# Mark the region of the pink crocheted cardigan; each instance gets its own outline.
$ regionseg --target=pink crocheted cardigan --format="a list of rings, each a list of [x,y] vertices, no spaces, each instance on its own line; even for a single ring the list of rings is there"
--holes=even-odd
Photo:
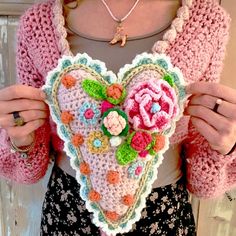
[[[164,36],[162,41],[158,41],[153,47],[153,52],[165,52],[171,59],[173,64],[181,69],[187,82],[203,81],[215,82],[219,81],[220,75],[222,68],[226,42],[227,43],[230,18],[226,12],[217,4],[210,0],[185,0],[170,28]],[[64,54],[71,55],[66,37],[66,33],[60,0],[51,0],[43,3],[35,5],[26,12],[21,18],[18,33],[17,65],[18,79],[19,83],[25,84],[39,88],[44,84],[45,78],[49,71],[56,67],[58,59]],[[211,149],[207,141],[189,124],[189,117],[183,117],[177,124],[176,132],[171,139],[171,143],[183,143],[185,148],[186,163],[188,182],[188,189],[193,193],[200,197],[210,197],[219,195],[232,187],[236,184],[236,152],[228,156],[224,156]],[[55,125],[51,122],[48,122],[36,131],[36,144],[33,150],[29,154],[29,159],[20,159],[20,155],[11,153],[9,145],[9,138],[4,130],[0,128],[0,175],[4,177],[18,182],[30,184],[36,182],[44,176],[49,162],[49,144],[51,139],[54,150],[62,151],[63,147],[63,142],[57,137]]]

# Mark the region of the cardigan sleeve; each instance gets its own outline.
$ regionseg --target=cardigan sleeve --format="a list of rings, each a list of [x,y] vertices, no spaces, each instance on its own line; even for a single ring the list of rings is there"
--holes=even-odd
[[[28,159],[22,159],[19,153],[11,153],[10,148],[10,141],[6,131],[0,127],[0,176],[22,183],[29,184],[37,182],[41,178],[45,175],[49,161],[49,151],[50,131],[50,127],[49,122],[45,122],[45,124],[36,130],[36,140],[34,148],[28,154]],[[37,70],[32,61],[29,52],[29,41],[28,43],[29,36],[27,30],[27,25],[30,21],[29,14],[26,12],[21,18],[17,34],[17,50],[16,54],[17,74],[17,81],[18,83],[39,88],[43,85],[43,78]]]
[[[236,160],[236,151],[230,155],[222,155],[212,149],[207,141],[193,126],[190,121],[188,137],[184,142],[184,155],[186,159],[187,182],[187,186],[190,192],[191,192],[197,196],[207,198],[219,196],[232,187],[232,180],[229,179],[228,172],[228,168]],[[230,18],[226,12],[219,6],[215,6],[216,16],[212,21],[213,22],[211,27],[212,36],[211,40],[214,48],[215,49],[208,67],[204,75],[201,79],[202,81],[219,82],[220,76],[223,66],[223,62],[226,46],[228,39],[229,32]]]

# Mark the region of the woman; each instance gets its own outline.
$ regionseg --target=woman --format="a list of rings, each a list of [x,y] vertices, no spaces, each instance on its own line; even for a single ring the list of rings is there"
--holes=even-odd
[[[195,235],[194,221],[181,168],[180,152],[182,147],[187,178],[187,188],[198,197],[213,197],[221,194],[235,186],[236,176],[233,170],[236,163],[235,143],[236,139],[236,90],[212,82],[218,82],[222,68],[225,46],[228,37],[229,17],[219,5],[210,0],[162,1],[114,1],[88,0],[70,3],[52,0],[34,6],[22,16],[18,33],[17,70],[19,84],[0,90],[0,123],[1,141],[0,170],[2,176],[23,183],[34,183],[44,176],[49,162],[49,140],[57,156],[56,164],[49,182],[43,208],[41,231],[41,235],[100,235],[99,229],[91,223],[90,217],[79,195],[79,187],[63,151],[63,144],[56,134],[55,124],[48,121],[48,109],[44,102],[45,96],[39,88],[44,84],[47,73],[55,67],[59,58],[63,55],[74,55],[78,52],[86,52],[91,56],[105,62],[108,68],[115,72],[126,63],[130,62],[135,55],[144,51],[165,53],[170,57],[173,64],[181,69],[188,84],[186,90],[191,96],[183,118],[178,123],[176,131],[171,140],[171,147],[165,154],[164,162],[159,169],[159,173],[140,220],[133,227],[132,231],[124,235],[163,235]],[[109,45],[110,40],[112,44],[118,42],[113,46]]]

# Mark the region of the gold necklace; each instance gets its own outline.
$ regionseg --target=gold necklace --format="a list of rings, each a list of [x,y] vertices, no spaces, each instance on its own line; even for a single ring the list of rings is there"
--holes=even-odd
[[[113,38],[110,42],[111,45],[113,45],[117,43],[117,42],[121,42],[121,47],[125,46],[127,39],[128,35],[126,33],[122,24],[123,21],[127,19],[127,18],[133,11],[139,2],[141,0],[136,0],[136,1],[132,7],[129,11],[123,18],[119,19],[116,17],[114,15],[111,10],[107,4],[105,0],[101,0],[104,5],[108,11],[110,15],[113,19],[113,20],[117,22],[118,24],[116,28],[116,31]]]

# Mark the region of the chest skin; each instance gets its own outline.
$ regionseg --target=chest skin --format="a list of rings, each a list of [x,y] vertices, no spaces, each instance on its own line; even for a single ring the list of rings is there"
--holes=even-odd
[[[168,25],[176,15],[176,13],[181,4],[179,0],[165,1],[156,0],[150,1],[143,1],[141,0],[126,20],[124,20],[122,24],[129,37],[136,37],[148,34],[157,31],[164,26]],[[117,22],[113,20],[111,16],[105,7],[100,0],[87,0],[81,2],[77,8],[75,9],[66,10],[65,14],[66,16],[66,24],[67,24],[77,31],[80,32],[89,37],[99,38],[103,38],[109,39],[113,37],[117,24]],[[120,19],[124,17],[129,11],[133,5],[135,1],[129,1],[127,5],[127,0],[116,1],[112,0],[107,2],[114,16]]]

